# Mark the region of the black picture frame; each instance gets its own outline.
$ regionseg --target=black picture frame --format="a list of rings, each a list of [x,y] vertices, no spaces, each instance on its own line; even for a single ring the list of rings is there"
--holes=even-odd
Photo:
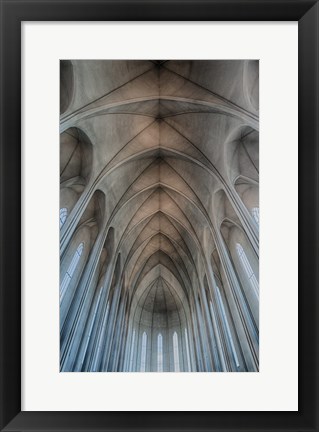
[[[318,142],[319,18],[319,3],[313,0],[182,0],[178,1],[126,0],[109,1],[105,0],[67,0],[63,1],[45,0],[0,0],[1,8],[1,167],[0,171],[1,181],[1,233],[0,237],[1,293],[0,381],[1,385],[0,426],[1,431],[147,431],[240,431],[319,431],[318,413],[318,316],[319,310],[318,297]],[[298,21],[299,83],[299,250],[299,410],[295,412],[26,412],[21,411],[21,192],[21,25],[22,21],[100,21],[104,20],[173,21]]]

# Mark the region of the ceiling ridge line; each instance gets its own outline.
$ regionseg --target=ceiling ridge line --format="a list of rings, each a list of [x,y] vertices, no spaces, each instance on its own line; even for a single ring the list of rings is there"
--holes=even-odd
[[[128,237],[134,229],[135,229],[141,224],[148,219],[150,219],[149,223],[148,221],[146,225],[151,222],[151,219],[155,218],[159,213],[160,213],[160,216],[163,215],[163,217],[167,219],[168,221],[177,232],[183,241],[186,247],[187,248],[188,248],[187,245],[183,239],[183,238],[180,232],[172,223],[167,215],[161,211],[159,212],[158,211],[154,211],[154,212],[144,218],[141,219],[137,224],[133,226],[129,232],[127,233],[126,237]],[[140,232],[137,236],[136,239],[139,237],[142,232],[142,230],[145,228],[142,228]],[[188,229],[183,225],[180,223],[181,226],[186,230]]]
[[[141,192],[142,193],[148,189],[148,187],[142,189],[134,194],[128,199],[120,205],[125,196],[132,187],[135,182],[141,178],[144,174],[151,166],[156,164],[156,160],[153,160],[146,166],[136,178],[133,183],[129,184],[129,185],[117,202],[109,218],[109,222],[111,222],[116,214],[117,214],[119,210],[121,210],[123,206],[124,206],[132,200],[135,196]],[[116,208],[119,207],[118,209]]]
[[[175,168],[170,165],[169,162],[166,162],[174,172],[176,172],[177,175],[179,175],[196,197],[201,205],[203,214],[207,220],[207,221],[210,219],[207,211],[201,200],[198,195],[197,192],[195,192],[191,185],[188,183],[186,181],[175,169]],[[194,204],[197,208],[196,203],[194,203]],[[186,195],[185,193],[185,197],[188,199]]]
[[[175,243],[182,249],[175,241],[173,242],[167,237],[169,241],[172,245],[175,251],[180,258],[184,268],[173,258],[164,250],[161,248],[157,249],[150,255],[144,255],[143,259],[143,254],[146,249],[150,244],[154,236],[150,236],[149,238],[145,239],[133,253],[132,256],[141,248],[132,270],[130,280],[133,278],[134,280],[133,273],[137,267],[136,276],[139,272],[139,277],[146,265],[149,260],[156,254],[160,252],[171,260],[174,267],[181,278],[183,274],[191,285],[191,280],[187,270],[187,267],[182,257],[176,248],[174,244]],[[188,252],[189,250],[190,257],[188,257],[188,254],[184,252],[188,258],[195,270],[195,261],[191,258],[191,253],[187,245],[186,245]],[[137,263],[140,259],[141,263],[138,269]],[[128,264],[128,259],[125,260],[125,266],[129,265]]]
[[[77,139],[77,143],[76,145],[71,153],[71,154],[65,166],[62,171],[61,173],[60,171],[60,177],[62,176],[69,164],[72,158],[76,151],[79,147],[80,145],[80,141],[78,137]],[[69,135],[71,136],[74,138],[76,138],[72,136],[73,135]],[[82,170],[82,167],[81,168]],[[81,173],[81,170],[80,171]]]
[[[193,225],[189,219],[186,216],[180,207],[178,203],[169,195],[168,195],[174,202],[181,212],[185,217],[188,221],[191,227],[194,234],[193,236],[186,227],[178,220],[173,215],[169,214],[168,213],[168,217],[169,217],[176,221],[176,223],[180,224],[188,233],[198,247],[201,256],[204,261],[205,261],[205,255],[202,247],[201,246],[200,242]],[[212,226],[211,222],[210,221],[209,225],[210,231]],[[214,242],[215,242],[214,236],[212,235]]]
[[[166,161],[164,161],[167,165],[185,184],[191,191],[195,196],[198,200],[200,204],[201,204],[203,208],[205,208],[201,200],[198,195],[186,180],[182,176],[169,162],[165,160]],[[166,185],[170,188],[175,189],[175,188],[171,187],[173,186]]]
[[[174,289],[172,285],[164,278],[163,279],[172,296],[174,297],[174,296],[171,291],[172,289],[180,302],[182,306],[182,308],[185,314],[186,317],[187,315],[185,309],[184,304],[181,299],[178,292]],[[186,286],[185,289],[187,294],[184,293],[185,296],[187,297],[188,292],[187,291]],[[183,287],[182,288],[183,290]]]
[[[172,245],[176,253],[180,258],[184,268],[181,266],[177,260],[168,254],[167,254],[165,250],[160,247],[157,251],[152,254],[153,255],[159,251],[168,256],[168,257],[174,264],[174,265],[178,271],[178,275],[179,273],[181,276],[181,271],[189,281],[189,283],[191,282],[190,277],[189,273],[188,275],[187,267],[183,258],[176,247],[175,244],[180,248],[183,250],[173,238],[172,240],[169,236],[162,234]],[[147,239],[147,242],[147,243],[141,252],[139,256],[140,257],[143,253],[146,248],[151,241],[154,236],[151,236],[153,237]],[[185,251],[183,251],[193,266],[195,269],[195,263],[190,259]],[[150,259],[151,255],[147,257],[146,256],[146,261]],[[187,250],[189,250],[189,249],[186,244]],[[145,239],[143,243],[145,243],[146,241]]]
[[[249,126],[255,130],[259,120],[252,117],[245,113],[241,113],[238,109],[233,107],[214,102],[207,101],[200,99],[184,98],[180,96],[166,95],[168,96],[144,96],[140,98],[135,98],[127,99],[92,108],[87,110],[83,110],[76,113],[70,118],[60,121],[60,131],[63,132],[72,126],[71,120],[75,126],[80,121],[94,117],[97,117],[107,115],[136,115],[153,118],[159,120],[180,115],[191,114],[218,114],[240,119],[240,120],[250,124]],[[177,103],[184,103],[190,105],[197,105],[212,110],[210,111],[202,111],[198,110],[177,112],[172,114],[168,114],[164,116],[160,116],[161,102],[162,101]],[[158,101],[158,111],[156,115],[140,112],[120,111],[116,112],[111,110],[123,107],[127,107],[131,105]]]
[[[172,214],[167,214],[161,211],[166,217],[173,220],[185,230],[193,241],[197,246],[201,252],[203,255],[203,253],[199,240],[196,235],[193,227],[190,223],[191,229],[192,227],[193,232],[190,232],[188,228]],[[126,228],[123,233],[121,237],[115,252],[116,255],[121,248],[127,235],[125,235],[127,228]],[[150,217],[158,212],[156,211],[144,219],[145,220],[149,217]],[[141,223],[141,221],[135,225],[130,231],[131,231],[137,226]],[[179,206],[177,207],[181,210]],[[183,211],[182,214],[184,214]],[[174,223],[173,226],[175,226]],[[137,213],[138,209],[136,212]]]
[[[193,264],[194,270],[195,270],[196,278],[198,281],[199,284],[200,282],[200,280],[198,272],[197,266],[196,266],[192,256],[191,256]],[[188,279],[190,280],[190,276]],[[192,286],[190,283],[190,287]],[[166,280],[165,277],[164,279]]]
[[[217,179],[220,180],[223,186],[226,186],[226,183],[223,177],[219,171],[215,166],[203,152],[203,151],[198,148],[194,142],[193,142],[188,138],[184,135],[177,129],[173,126],[168,123],[167,123],[165,119],[163,119],[164,122],[177,133],[183,138],[200,153],[208,165],[207,169],[208,167],[211,173],[216,175]]]
[[[140,135],[147,129],[156,123],[156,119],[149,124],[143,128],[135,135],[121,147],[104,167],[96,177],[96,179],[93,185],[92,184],[93,187],[97,185],[102,179],[105,175],[110,173],[111,170],[117,167],[117,165],[114,165],[116,166],[110,168],[109,166],[120,153],[135,139]],[[119,163],[122,162],[121,160]]]
[[[75,110],[67,115],[63,116],[60,116],[60,124],[64,122],[73,118],[76,114],[80,112],[85,108],[89,106],[110,95],[123,87],[129,83],[130,83],[147,73],[154,69],[154,67],[151,67],[151,68],[145,71],[133,78],[127,81],[109,92],[104,94],[93,101],[90,102]]]
[[[142,312],[144,308],[146,300],[150,292],[153,288],[154,283],[156,282],[154,280],[150,285],[146,287],[141,296],[142,297],[147,289],[149,291],[147,292],[143,301],[143,308],[141,308],[141,311],[139,323],[141,320]],[[132,294],[132,298],[133,300],[133,296]],[[133,289],[134,291],[134,288]],[[138,305],[138,302],[137,303]]]
[[[200,115],[203,114],[214,115],[219,114],[217,115],[222,115],[234,118],[237,116],[229,112],[226,112],[222,110],[219,110],[216,106],[216,111],[185,111],[177,112],[172,114],[168,114],[164,116],[161,117],[161,119],[166,120],[164,119],[169,118],[181,116],[189,114],[196,114]],[[201,105],[203,104],[199,104],[197,105]],[[196,103],[193,104],[196,105]],[[149,117],[151,117],[150,114]]]
[[[181,179],[197,198],[202,207],[203,204],[197,193],[193,189],[186,181],[178,171],[174,168],[165,160],[161,158],[157,158],[144,168],[135,180],[129,186],[122,195],[118,201],[117,204],[113,210],[109,220],[113,219],[117,212],[119,211],[133,199],[141,193],[149,189],[151,189],[159,185],[163,185],[169,188],[173,188],[176,192],[181,194],[187,196],[177,189],[175,189],[171,186],[165,183],[160,180],[151,185],[147,186],[148,187],[143,188],[135,193],[125,201],[121,203],[125,197],[125,196],[136,182],[144,175],[147,170],[151,168],[151,166],[156,164],[160,160],[164,161],[173,172]],[[192,199],[188,198],[197,208],[198,206]],[[126,160],[120,161],[121,163],[125,161]],[[160,205],[159,211],[162,207]],[[156,150],[156,147],[152,148]],[[184,154],[187,156],[187,153]],[[143,203],[147,200],[147,198]]]
[[[121,201],[127,192],[131,189],[132,185],[133,184],[130,184],[122,195],[119,200],[116,204],[110,215],[106,228],[111,225],[114,218],[118,212],[138,194],[140,193],[140,191],[133,195],[126,201],[121,205],[120,206]],[[144,170],[147,170],[151,164],[152,165],[155,161],[151,161],[139,175],[137,178],[138,178],[142,175],[143,175]],[[141,189],[141,193],[142,193],[148,189],[149,188]],[[133,216],[139,211],[140,207],[136,210],[136,211]],[[147,197],[145,201],[149,198]]]
[[[81,121],[89,119],[93,117],[98,117],[106,115],[137,115],[147,117],[151,117],[157,119],[158,116],[145,113],[131,112],[129,111],[125,112],[125,111],[113,112],[110,110],[122,107],[127,107],[131,105],[150,102],[154,101],[155,103],[158,99],[158,96],[151,96],[147,97],[123,100],[119,102],[114,102],[110,104],[106,105],[102,105],[98,107],[94,107],[90,109],[78,112],[72,116],[72,118],[64,120],[60,122],[60,129],[62,133],[69,128],[73,126],[69,124],[72,120],[74,125]]]
[[[163,66],[163,68],[172,73],[187,81],[196,86],[204,90],[223,101],[230,105],[234,107],[238,110],[244,113],[248,116],[252,118],[256,121],[259,121],[259,116],[255,116],[254,114],[243,108],[226,98],[199,84],[195,82],[190,79],[185,77],[177,72],[172,70],[166,66]]]
[[[141,312],[140,317],[141,317],[143,309],[144,309],[145,303],[148,296],[151,290],[152,290],[155,283],[155,280],[153,280],[150,284],[146,286],[139,299],[137,302],[137,305],[144,295],[145,295],[143,302],[143,307],[141,307]],[[134,286],[133,290],[136,292],[138,288],[139,287],[135,288]],[[133,295],[132,298],[133,300]],[[135,293],[134,294],[135,296]],[[139,321],[140,323],[140,320]]]
[[[130,259],[138,252],[138,255],[133,266],[133,271],[137,264],[137,261],[142,258],[144,252],[149,245],[151,246],[151,242],[156,236],[161,233],[157,233],[149,236],[144,240],[141,243],[131,254],[131,252],[134,246],[135,242],[132,246],[129,252],[123,265],[123,270],[128,264]],[[185,245],[190,254],[189,256],[177,242],[173,239],[172,239],[167,235],[161,234],[170,242],[176,253],[180,258],[184,265],[186,270],[187,270],[184,260],[178,250],[180,248],[190,261],[191,253],[188,247],[185,242]],[[144,263],[142,268],[150,258],[152,256],[156,253],[160,251],[164,254],[168,256],[174,263],[176,259],[171,258],[164,250],[161,246],[150,255],[145,255],[145,261],[143,260]],[[175,243],[178,247],[178,248],[175,247]],[[179,266],[178,262],[177,263]]]
[[[143,240],[141,242],[133,252],[131,253],[138,238],[142,232],[139,235],[134,242],[128,254],[127,258],[127,260],[129,255],[134,255],[137,250],[143,245],[143,243],[149,242],[155,237],[158,235],[162,235],[162,236],[167,238],[173,245],[177,251],[179,256],[181,256],[182,255],[178,252],[178,248],[182,250],[187,257],[187,253],[184,250],[182,246],[180,246],[178,242],[172,237],[167,233],[163,231],[156,231],[151,234]],[[181,240],[183,240],[186,249],[189,250],[186,244],[181,236],[180,235]]]
[[[179,301],[183,308],[182,300],[181,302],[181,300],[178,294],[174,288],[170,289],[171,286],[166,279],[163,279],[165,284],[173,299],[176,307],[175,308],[178,312],[180,309],[180,305],[178,308],[175,297],[176,295]],[[180,326],[181,328],[181,320],[180,322],[179,312],[178,314]],[[174,293],[173,295],[172,291],[173,289]],[[184,309],[183,309],[184,313],[185,313]],[[167,305],[166,308],[167,310]]]
[[[248,159],[249,159],[256,171],[259,177],[259,170],[252,159],[252,158],[247,149],[246,144],[241,138],[241,142],[246,154],[247,154]]]
[[[194,242],[199,244],[199,242],[196,236],[195,236],[197,240],[196,242],[194,238],[193,239],[193,235],[185,225],[174,216],[173,215],[168,213],[164,213],[162,210],[161,212],[165,217],[170,218],[180,225],[189,235],[193,240]],[[122,241],[123,236],[124,238],[126,237],[131,234],[132,231],[147,219],[154,216],[154,215],[158,213],[158,211],[154,211],[149,215],[144,218],[131,228],[131,230],[125,236],[125,230],[122,236],[120,246],[124,241],[124,239]],[[173,225],[178,232],[179,230],[175,227],[174,223]]]
[[[157,215],[157,211],[156,213],[151,216],[150,215],[150,220],[140,232],[136,237],[127,255],[126,261],[130,259],[129,257],[135,254],[135,253],[142,245],[144,243],[151,240],[155,235],[161,234],[169,239],[172,243],[177,245],[176,247],[182,250],[185,255],[188,256],[187,251],[189,252],[189,256],[191,256],[190,250],[189,249],[181,234],[177,228],[173,225],[166,215],[163,215],[167,220],[170,225],[176,230],[180,240],[182,240],[184,246],[186,250],[186,252],[184,249],[178,242],[175,238],[169,235],[169,233],[162,231],[156,230],[158,231],[153,231],[150,235],[143,240],[142,239],[140,243],[136,248],[134,252],[133,250],[135,245],[139,239],[143,232],[151,221]],[[146,217],[145,220],[147,219]]]
[[[168,242],[172,244],[172,246],[185,265],[184,261],[178,249],[175,245],[175,244],[180,247],[179,248],[183,250],[179,244],[172,238],[167,234],[163,232],[157,232],[152,234],[145,239],[141,243],[135,250],[132,254],[133,256],[141,247],[141,253],[138,255],[141,256],[147,247],[155,237],[159,236],[160,237],[161,236],[167,239]],[[163,248],[161,243],[158,248],[157,251],[161,250],[163,253],[167,254]],[[130,252],[133,248],[133,244],[130,250]],[[185,251],[183,251],[185,255],[187,255]]]
[[[191,221],[185,216],[186,219],[188,220],[191,227],[195,235],[195,237],[199,246],[199,250],[201,251],[201,255],[204,260],[205,256],[205,255],[201,244],[197,235],[197,231],[195,230],[193,225]],[[176,204],[182,213],[185,215],[181,208],[180,208],[179,204],[176,203]],[[215,240],[213,234],[212,237],[215,244]],[[212,225],[212,222],[209,227],[210,229]],[[175,200],[174,201],[175,203]]]
[[[209,167],[204,164],[203,164],[202,168],[207,171],[210,175],[215,175],[216,177],[220,182],[226,195],[228,198],[233,196],[233,192],[217,168],[210,161],[200,149],[191,141],[174,127],[168,123],[163,119],[164,122],[175,131],[179,134],[195,148],[204,158],[208,163]],[[197,165],[201,167],[200,160],[199,162],[198,160]],[[194,159],[189,156],[190,155],[185,154],[191,159]],[[212,224],[210,224],[211,230],[213,229]]]
[[[189,275],[184,273],[183,269],[179,270],[180,267],[179,264],[163,251],[157,250],[157,251],[147,257],[147,259],[143,260],[143,264],[140,268],[138,272],[134,275],[133,279],[135,279],[135,285],[141,277],[141,281],[155,268],[158,266],[162,266],[166,268],[169,272],[173,274],[177,280],[179,280],[178,279],[170,269],[169,267],[159,261],[158,263],[151,267],[151,269],[147,271],[147,273],[143,277],[141,276],[147,264],[151,259],[153,257],[157,254],[158,255],[161,253],[166,256],[169,261],[172,265],[180,279],[183,281],[183,280],[182,273],[187,280],[190,280]]]
[[[178,221],[176,220],[177,223],[184,227],[184,228],[188,233],[195,243],[195,244],[198,243],[197,246],[202,256],[203,252],[201,246],[197,238],[196,241],[188,231],[187,228]],[[184,242],[188,251],[189,251],[190,259],[192,263],[195,270],[196,276],[197,274],[197,278],[199,281],[199,277],[196,266],[194,261],[190,250],[186,242]],[[144,262],[141,267],[139,271],[136,272],[140,274],[137,276],[132,279],[136,278],[136,283],[135,281],[136,284],[138,280],[147,263],[150,258],[149,256]],[[139,255],[133,267],[132,274],[137,265],[137,261],[141,256],[143,252],[144,248]],[[124,269],[127,265],[128,260],[126,258],[125,263],[123,266],[123,271],[125,270]],[[190,274],[189,276],[187,271],[187,279],[190,280]],[[136,249],[136,251],[134,253],[138,251]],[[179,272],[178,270],[178,274],[180,274]],[[174,266],[176,266],[175,263]]]

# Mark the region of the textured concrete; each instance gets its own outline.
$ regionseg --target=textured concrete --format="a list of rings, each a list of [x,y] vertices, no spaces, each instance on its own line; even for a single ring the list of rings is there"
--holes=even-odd
[[[258,61],[76,61],[72,60],[61,64],[61,116],[60,120],[61,178],[60,208],[68,215],[61,223],[61,283],[63,287],[60,309],[61,371],[229,371],[257,371],[259,352],[259,288],[258,284],[259,228],[259,170]],[[77,257],[76,252],[82,243],[81,255]]]

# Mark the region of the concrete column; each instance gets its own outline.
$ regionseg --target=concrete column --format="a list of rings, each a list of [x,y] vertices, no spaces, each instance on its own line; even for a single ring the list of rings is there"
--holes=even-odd
[[[201,336],[203,353],[204,359],[204,365],[205,371],[213,371],[214,369],[213,362],[210,351],[208,349],[209,343],[208,339],[207,331],[204,318],[203,317],[201,307],[198,300],[197,294],[195,294],[195,309],[196,313],[199,332],[200,336]]]
[[[212,302],[213,308],[213,312],[208,304],[208,300],[206,295],[208,309],[212,318],[213,326],[216,337],[216,342],[218,347],[218,351],[220,355],[221,366],[223,371],[230,371],[229,367],[227,363],[227,347],[225,347],[224,339],[225,340],[220,323],[221,323],[220,311],[216,308],[216,304],[215,293],[216,285],[213,273],[210,264],[206,261],[207,280],[210,296]]]
[[[134,330],[132,321],[130,323],[129,316],[129,310],[127,313],[127,323],[126,340],[124,348],[125,352],[124,353],[124,357],[123,370],[126,371],[130,371],[130,361],[132,349],[133,349],[132,344],[133,330]]]
[[[194,341],[194,337],[191,319],[189,316],[189,319],[186,324],[187,331],[187,335],[189,351],[191,367],[191,372],[196,372],[197,370],[196,350]]]
[[[101,367],[100,365],[102,371],[106,371],[108,363],[110,358],[112,345],[116,322],[117,322],[119,309],[119,302],[121,294],[123,287],[123,281],[121,278],[116,286],[115,285],[114,293],[110,307],[110,312],[105,333],[105,340],[104,351],[101,362]]]
[[[123,328],[121,342],[121,346],[119,352],[118,370],[121,371],[127,371],[127,355],[128,335],[129,323],[127,307],[128,303],[128,299],[127,297],[125,312],[124,310]]]
[[[115,256],[112,256],[110,261],[108,264],[104,278],[100,300],[97,312],[95,316],[91,315],[88,317],[86,327],[83,333],[83,337],[82,338],[84,342],[79,349],[78,357],[77,370],[81,370],[84,360],[86,352],[85,351],[89,348],[91,352],[90,357],[94,357],[95,350],[98,349],[99,344],[98,342],[100,333],[103,332],[103,328],[102,323],[107,312],[108,297],[111,283],[111,279],[113,275],[115,264]],[[85,342],[87,338],[91,328],[93,319],[95,321],[96,325],[93,324],[93,330],[92,328],[90,339],[90,349]],[[88,359],[85,363],[91,363]]]
[[[214,370],[219,371],[226,370],[226,365],[224,359],[223,352],[221,346],[220,338],[218,332],[218,328],[215,317],[211,320],[211,316],[207,300],[206,292],[201,282],[200,284],[200,294],[202,306],[207,328],[207,332],[209,336],[209,344],[211,348],[211,353],[213,358],[214,364]]]
[[[228,284],[230,288],[237,311],[240,317],[241,324],[243,327],[250,349],[252,366],[258,371],[258,360],[259,338],[259,333],[246,300],[244,296],[239,282],[236,275],[235,270],[229,256],[228,251],[223,238],[219,232],[216,237],[216,247]]]
[[[60,348],[61,350],[61,363],[64,370],[72,370],[74,363],[75,365],[77,351],[82,339],[82,334],[91,306],[96,284],[97,270],[101,252],[105,240],[103,230],[101,230],[91,251],[88,262],[85,269],[70,307],[64,324],[61,330],[61,336],[64,335],[63,341]]]
[[[192,332],[195,351],[194,353],[195,357],[195,370],[200,372],[205,370],[203,360],[202,344],[201,337],[199,334],[199,329],[196,315],[195,306],[195,300],[193,297],[193,305],[194,311],[191,311],[191,316]]]
[[[93,196],[95,190],[92,183],[88,183],[82,193],[65,222],[61,230],[60,237],[60,257],[63,257],[67,247],[71,240],[81,218],[83,214],[86,209],[88,204]]]
[[[252,219],[252,217],[248,211],[245,205],[237,193],[233,186],[226,188],[225,192],[229,200],[229,201],[238,217],[248,238],[249,239],[254,250],[258,258],[259,256],[259,234],[257,228]]]
[[[108,364],[106,366],[106,370],[112,372],[117,371],[118,358],[119,356],[122,339],[122,334],[125,315],[124,313],[126,304],[126,298],[123,298],[123,301],[119,305],[119,307],[116,320],[116,324],[114,329],[109,360]]]

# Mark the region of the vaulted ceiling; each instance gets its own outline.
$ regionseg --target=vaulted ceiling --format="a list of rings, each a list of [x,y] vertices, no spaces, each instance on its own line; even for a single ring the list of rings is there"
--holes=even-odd
[[[103,192],[105,198],[100,202],[104,223],[99,224],[104,231],[114,228],[114,246],[111,253],[121,256],[121,270],[132,304],[147,311],[176,310],[182,317],[183,300],[191,295],[193,287],[205,276],[205,262],[210,261],[215,248],[216,233],[225,219],[240,223],[234,211],[229,208],[228,195],[236,183],[258,183],[258,62],[251,61],[64,61],[61,70],[61,124],[62,141],[72,138],[83,143],[76,162],[72,163],[75,151],[72,146],[66,156],[68,169],[73,168],[87,190]]]

